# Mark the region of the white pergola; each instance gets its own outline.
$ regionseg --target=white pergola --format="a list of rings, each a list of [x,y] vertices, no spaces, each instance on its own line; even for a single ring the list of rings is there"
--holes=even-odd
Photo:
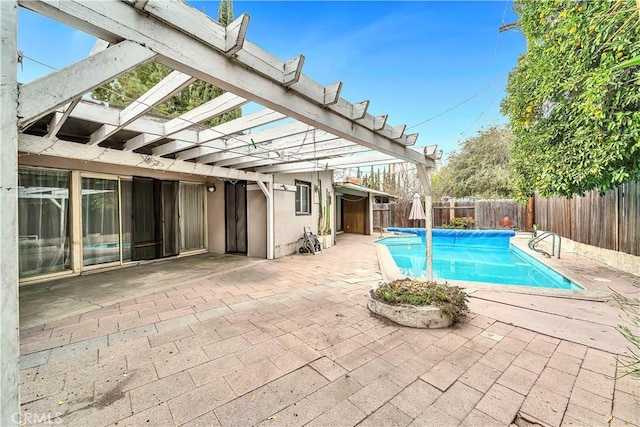
[[[256,182],[267,199],[267,258],[273,258],[274,174],[331,170],[352,167],[407,162],[415,164],[426,195],[426,212],[431,210],[430,171],[434,164],[434,153],[413,149],[418,134],[405,134],[405,125],[389,126],[386,115],[374,116],[368,113],[369,101],[352,103],[340,97],[342,82],[323,86],[303,74],[304,55],[282,61],[245,39],[250,17],[244,13],[226,28],[180,0],[2,0],[0,6],[2,49],[1,55],[0,168],[0,280],[1,415],[0,425],[17,425],[18,419],[12,415],[19,410],[18,387],[18,310],[17,153],[23,152],[226,179],[239,179]],[[18,7],[22,7],[97,37],[97,41],[89,57],[22,86],[17,83],[17,25]],[[88,93],[149,60],[161,63],[175,71],[124,109],[82,98]],[[152,109],[197,80],[206,81],[228,92],[176,118],[169,119],[151,115]],[[212,128],[197,124],[249,103],[256,104],[255,112]],[[430,254],[430,235],[428,231],[427,250]],[[426,270],[431,273],[430,256]],[[427,227],[430,232],[430,218],[427,214]]]

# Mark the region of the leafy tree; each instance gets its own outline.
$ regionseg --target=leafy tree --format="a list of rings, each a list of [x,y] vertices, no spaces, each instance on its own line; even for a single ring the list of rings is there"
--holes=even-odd
[[[499,127],[495,126],[481,131],[476,135],[462,142],[459,150],[452,151],[449,156],[446,164],[435,173],[432,178],[432,191],[435,199],[439,199],[445,196],[460,198],[464,197],[493,198],[509,197],[513,191],[512,174],[509,164],[512,135],[509,127]]]
[[[560,0],[551,1],[515,0],[514,8],[520,16],[519,25],[528,43],[527,52],[520,57],[518,64],[510,74],[507,89],[508,95],[502,104],[503,112],[509,115],[514,135],[514,142],[511,154],[518,199],[538,191],[542,196],[559,195],[568,197],[595,189],[602,192],[625,182],[640,179],[640,65],[629,60],[640,56],[640,30],[638,10],[635,0],[592,0],[588,1]],[[626,67],[617,66],[626,62]]]
[[[152,62],[143,65],[130,72],[123,75],[114,81],[93,91],[92,97],[115,105],[126,106],[153,87],[172,72],[171,68],[158,63]],[[154,108],[154,112],[163,116],[176,117],[226,92],[208,83],[198,80],[187,87],[175,96]],[[218,11],[218,21],[221,25],[226,26],[233,21],[233,0],[221,0]],[[206,126],[214,126],[221,123],[232,120],[241,116],[241,109],[237,108],[222,115],[203,122]]]

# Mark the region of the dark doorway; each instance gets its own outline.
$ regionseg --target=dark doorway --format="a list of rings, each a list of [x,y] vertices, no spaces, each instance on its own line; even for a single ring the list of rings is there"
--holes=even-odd
[[[178,254],[178,182],[139,177],[134,177],[132,189],[133,208],[132,213],[132,233],[133,241],[132,260],[143,260],[154,259]]]
[[[238,181],[234,183],[230,182],[225,182],[225,201],[226,223],[226,253],[234,253],[247,254],[247,196],[246,181]]]

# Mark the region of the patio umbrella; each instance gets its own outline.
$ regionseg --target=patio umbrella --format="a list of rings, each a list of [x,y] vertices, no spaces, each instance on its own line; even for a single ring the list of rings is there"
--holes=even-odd
[[[413,197],[413,201],[411,209],[409,216],[409,220],[421,220],[426,219],[426,217],[422,203],[420,198],[420,194],[415,193]]]

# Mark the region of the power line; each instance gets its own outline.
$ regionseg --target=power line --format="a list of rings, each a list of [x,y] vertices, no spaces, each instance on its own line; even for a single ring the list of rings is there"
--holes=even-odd
[[[415,127],[419,126],[436,119],[456,109],[470,101],[485,92],[493,86],[500,80],[504,77],[500,76],[497,78],[488,85],[479,91],[460,102],[445,110],[440,113],[426,119],[414,125],[407,127],[407,129],[415,128]]]

